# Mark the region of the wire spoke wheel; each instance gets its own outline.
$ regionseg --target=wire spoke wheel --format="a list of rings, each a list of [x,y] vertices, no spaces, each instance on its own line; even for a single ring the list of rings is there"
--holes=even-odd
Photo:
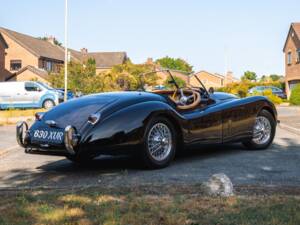
[[[149,132],[147,140],[148,148],[150,154],[153,159],[158,161],[162,161],[166,159],[170,154],[172,147],[172,135],[171,131],[167,125],[163,123],[157,123],[152,126],[152,127]]]
[[[253,137],[252,141],[257,144],[264,144],[268,142],[271,136],[272,129],[271,126],[269,119],[263,116],[258,116],[256,119],[255,124],[253,130]]]

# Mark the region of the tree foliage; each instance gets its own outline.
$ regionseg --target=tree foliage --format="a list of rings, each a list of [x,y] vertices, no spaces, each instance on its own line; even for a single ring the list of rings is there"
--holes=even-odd
[[[68,89],[72,90],[74,92],[80,91],[86,94],[92,93],[98,91],[100,88],[100,79],[96,74],[96,67],[95,60],[92,59],[88,59],[85,63],[81,63],[72,61],[68,64]],[[49,75],[49,81],[53,87],[59,88],[63,88],[64,86],[64,70],[62,69],[59,74],[53,73]]]
[[[176,83],[178,84],[179,88],[187,87],[186,86],[186,82],[182,79],[178,77],[174,76],[173,76]],[[168,89],[174,89],[174,84],[173,84],[169,82],[173,82],[172,81],[171,77],[168,77],[164,82],[164,86]]]
[[[282,75],[272,74],[271,73],[270,77],[272,81],[278,81],[282,78],[284,77]]]
[[[245,72],[244,73],[244,74],[241,79],[244,80],[256,81],[257,77],[256,73],[251,71],[247,71]]]
[[[193,71],[193,66],[192,66],[187,62],[184,60],[180,58],[172,58],[167,56],[156,60],[155,63],[156,63],[165,68],[177,70],[184,71],[190,73]]]
[[[155,70],[152,65],[136,65],[128,61],[123,64],[114,66],[111,70],[106,71],[96,74],[96,68],[94,59],[89,59],[83,64],[76,62],[70,62],[68,65],[68,88],[75,92],[79,91],[85,94],[95,93],[100,92],[115,91],[130,90],[136,90],[142,88],[142,86],[146,84],[150,86],[156,85],[157,76],[154,72],[145,76],[140,76],[140,74],[148,72]],[[64,88],[64,69],[58,74],[50,74],[49,81],[53,87],[60,88]]]
[[[54,44],[60,46],[62,46],[62,43],[56,39],[54,39]],[[46,41],[48,41],[48,37],[38,37],[38,39]]]

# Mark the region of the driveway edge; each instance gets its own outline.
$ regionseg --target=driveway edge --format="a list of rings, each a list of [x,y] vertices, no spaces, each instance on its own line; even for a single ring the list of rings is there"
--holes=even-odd
[[[283,123],[280,123],[279,126],[281,128],[297,135],[300,135],[300,129],[298,129],[296,128]]]

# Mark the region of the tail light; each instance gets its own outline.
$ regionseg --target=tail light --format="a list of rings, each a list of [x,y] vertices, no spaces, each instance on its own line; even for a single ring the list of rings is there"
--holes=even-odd
[[[93,125],[97,123],[101,117],[101,114],[99,113],[93,113],[95,114],[91,114],[88,118],[88,122],[92,124]]]
[[[35,115],[35,119],[36,121],[40,121],[42,118],[44,114],[44,112],[37,112]]]

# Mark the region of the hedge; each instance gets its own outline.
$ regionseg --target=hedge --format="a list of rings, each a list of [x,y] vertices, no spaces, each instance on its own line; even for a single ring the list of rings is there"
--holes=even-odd
[[[300,105],[300,84],[297,84],[292,90],[290,97],[290,104],[295,105]]]

